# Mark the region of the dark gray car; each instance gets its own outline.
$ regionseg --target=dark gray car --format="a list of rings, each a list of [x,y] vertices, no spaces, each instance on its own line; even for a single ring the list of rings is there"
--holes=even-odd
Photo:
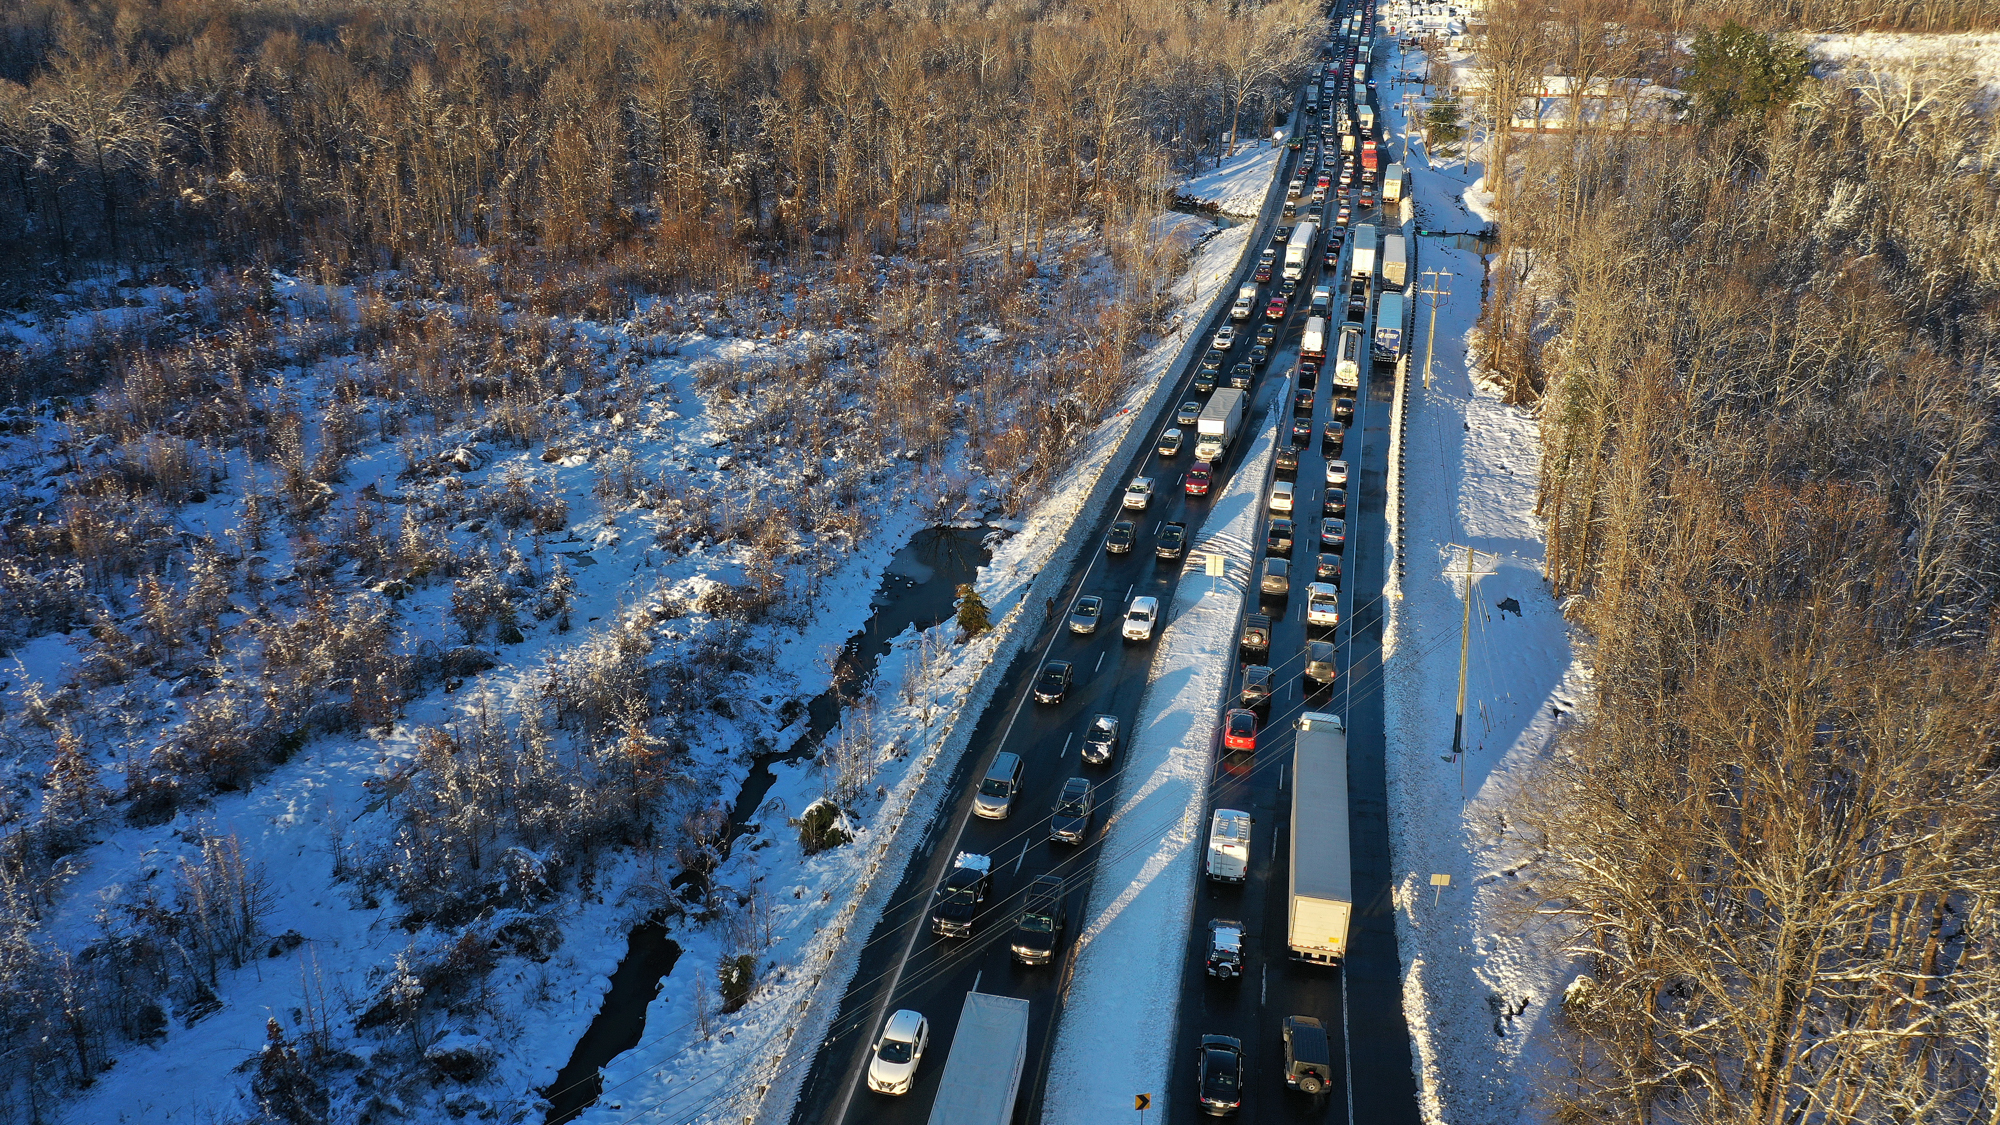
[[[1094,817],[1092,796],[1088,779],[1080,777],[1073,777],[1067,780],[1055,804],[1051,821],[1050,838],[1054,843],[1081,844],[1087,839]]]

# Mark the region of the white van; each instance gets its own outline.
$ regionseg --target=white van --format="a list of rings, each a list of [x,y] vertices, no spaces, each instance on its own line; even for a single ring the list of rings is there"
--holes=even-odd
[[[1358,390],[1358,378],[1363,346],[1362,337],[1359,329],[1342,329],[1333,380],[1335,387]]]
[[[1243,883],[1247,878],[1252,825],[1252,818],[1247,812],[1219,808],[1212,816],[1205,870],[1209,878],[1220,882]]]

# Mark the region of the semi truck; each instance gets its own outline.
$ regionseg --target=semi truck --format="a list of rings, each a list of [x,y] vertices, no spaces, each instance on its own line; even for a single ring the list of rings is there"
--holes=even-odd
[[[1316,361],[1324,361],[1327,344],[1328,323],[1326,317],[1312,316],[1307,319],[1303,331],[1301,343],[1301,358]]]
[[[1407,169],[1399,162],[1390,165],[1384,173],[1383,186],[1383,200],[1385,204],[1399,202],[1407,190]]]
[[[1373,356],[1378,363],[1395,363],[1402,358],[1406,342],[1407,302],[1405,295],[1399,292],[1383,292],[1378,300],[1374,325]]]
[[[1300,279],[1310,264],[1317,235],[1317,225],[1311,222],[1304,222],[1297,225],[1288,239],[1282,275],[1285,279],[1294,280]]]
[[[1194,454],[1195,460],[1216,463],[1241,427],[1247,394],[1244,389],[1226,388],[1216,391],[1197,419],[1197,442]]]
[[[1385,286],[1401,291],[1406,286],[1408,274],[1407,243],[1404,235],[1399,232],[1384,235],[1380,257],[1380,270]]]
[[[1350,275],[1356,277],[1373,277],[1377,247],[1377,230],[1373,224],[1359,224],[1354,227],[1351,239],[1351,252]]]
[[[1293,959],[1315,964],[1338,965],[1345,960],[1353,902],[1352,873],[1348,823],[1347,738],[1340,716],[1308,711],[1296,720],[1290,829],[1290,867],[1287,942]]]
[[[967,994],[928,1120],[930,1125],[1010,1125],[1026,1061],[1030,1008],[1028,1000],[973,991]]]

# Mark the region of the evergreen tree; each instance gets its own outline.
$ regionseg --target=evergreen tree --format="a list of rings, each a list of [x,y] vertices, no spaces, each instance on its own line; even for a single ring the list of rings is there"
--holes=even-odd
[[[966,638],[976,637],[991,628],[988,608],[971,584],[960,584],[957,588],[958,602],[957,621]]]
[[[1704,124],[1718,124],[1740,118],[1753,125],[1791,104],[1811,72],[1806,49],[1730,21],[1717,30],[1700,32],[1694,39],[1691,64],[1681,86],[1687,92],[1683,107],[1690,107]]]

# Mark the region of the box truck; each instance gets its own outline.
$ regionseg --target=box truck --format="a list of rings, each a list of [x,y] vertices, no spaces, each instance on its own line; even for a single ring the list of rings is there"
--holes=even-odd
[[[1240,389],[1226,388],[1217,391],[1203,409],[1197,420],[1197,442],[1194,454],[1196,460],[1214,463],[1218,461],[1241,426],[1247,392]]]
[[[1030,1008],[1028,1000],[976,992],[968,992],[928,1119],[930,1125],[1010,1125],[1026,1061]]]
[[[1373,224],[1360,224],[1353,227],[1351,246],[1350,275],[1357,277],[1372,277],[1375,269],[1375,259],[1377,248],[1377,230]]]
[[[1384,292],[1378,299],[1374,326],[1373,357],[1379,363],[1395,363],[1402,358],[1406,340],[1407,300],[1404,294],[1397,292]]]
[[[1401,163],[1394,163],[1389,166],[1384,174],[1383,187],[1383,200],[1385,204],[1399,202],[1407,190],[1407,169]]]
[[[1359,120],[1360,130],[1363,136],[1370,137],[1374,136],[1375,126],[1375,116],[1373,108],[1363,103],[1357,109],[1357,116]]]
[[[1302,222],[1295,227],[1286,244],[1286,256],[1281,275],[1286,279],[1299,280],[1310,264],[1317,235],[1317,225],[1311,222]]]
[[[1348,813],[1346,733],[1341,718],[1328,713],[1306,712],[1296,721],[1290,830],[1290,868],[1287,941],[1292,958],[1315,964],[1338,965],[1345,959],[1353,902]]]
[[[1405,237],[1399,232],[1384,235],[1380,257],[1380,272],[1386,286],[1398,290],[1404,289],[1408,274],[1407,245]]]

